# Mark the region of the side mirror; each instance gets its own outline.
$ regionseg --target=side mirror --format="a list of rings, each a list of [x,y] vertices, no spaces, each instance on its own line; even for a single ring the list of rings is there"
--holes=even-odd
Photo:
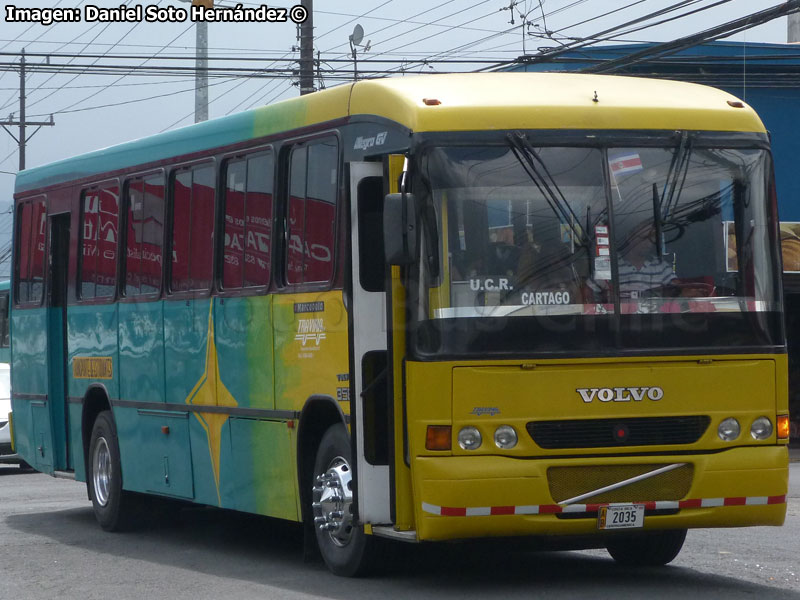
[[[414,195],[409,193],[392,193],[385,196],[383,216],[383,225],[385,260],[388,265],[409,265],[415,261],[417,253],[417,243],[418,237],[417,232],[416,203]]]

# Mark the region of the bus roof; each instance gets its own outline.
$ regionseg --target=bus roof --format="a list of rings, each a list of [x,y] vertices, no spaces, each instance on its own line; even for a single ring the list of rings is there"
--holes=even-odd
[[[737,98],[721,90],[689,83],[628,77],[558,73],[514,73],[504,72],[414,76],[361,81],[125,143],[20,172],[15,180],[17,193],[246,141],[354,115],[374,115],[392,120],[415,132],[512,129],[538,129],[691,130],[765,132],[763,124],[751,108],[730,106]],[[424,99],[437,100],[439,104],[426,105]]]

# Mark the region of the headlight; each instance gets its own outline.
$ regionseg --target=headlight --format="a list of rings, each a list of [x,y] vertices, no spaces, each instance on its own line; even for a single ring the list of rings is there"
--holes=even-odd
[[[510,449],[515,447],[518,441],[517,434],[514,428],[508,425],[504,425],[497,428],[494,434],[494,440],[497,447],[501,449]]]
[[[474,450],[480,447],[482,440],[481,434],[477,428],[470,426],[461,429],[458,434],[458,442],[460,447],[465,450]]]
[[[738,438],[740,433],[740,423],[734,418],[727,418],[721,422],[718,428],[718,435],[720,439],[727,442],[732,441]]]
[[[756,440],[764,440],[769,438],[772,434],[773,430],[773,426],[770,420],[766,417],[763,416],[756,419],[752,424],[750,432],[752,437]]]

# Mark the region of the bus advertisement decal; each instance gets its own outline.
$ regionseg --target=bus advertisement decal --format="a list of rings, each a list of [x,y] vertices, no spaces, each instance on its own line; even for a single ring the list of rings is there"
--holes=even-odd
[[[73,360],[73,377],[76,379],[98,379],[109,380],[113,378],[113,362],[111,357],[75,357]]]

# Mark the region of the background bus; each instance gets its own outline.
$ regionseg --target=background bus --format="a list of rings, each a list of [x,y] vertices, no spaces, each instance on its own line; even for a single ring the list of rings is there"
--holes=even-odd
[[[19,463],[24,466],[28,466],[21,462],[12,445],[11,401],[10,354],[9,317],[9,307],[10,281],[0,281],[0,463]]]
[[[781,525],[786,511],[788,422],[785,343],[779,277],[777,218],[768,137],[755,113],[732,96],[702,86],[622,78],[543,74],[472,74],[359,82],[21,172],[16,183],[12,378],[16,441],[20,454],[40,471],[70,473],[87,484],[99,524],[112,531],[128,525],[142,494],[152,494],[304,522],[333,572],[352,576],[366,568],[375,536],[417,541],[496,536],[569,536],[573,543],[608,547],[614,559],[633,564],[666,564],[680,551],[687,527]]]

